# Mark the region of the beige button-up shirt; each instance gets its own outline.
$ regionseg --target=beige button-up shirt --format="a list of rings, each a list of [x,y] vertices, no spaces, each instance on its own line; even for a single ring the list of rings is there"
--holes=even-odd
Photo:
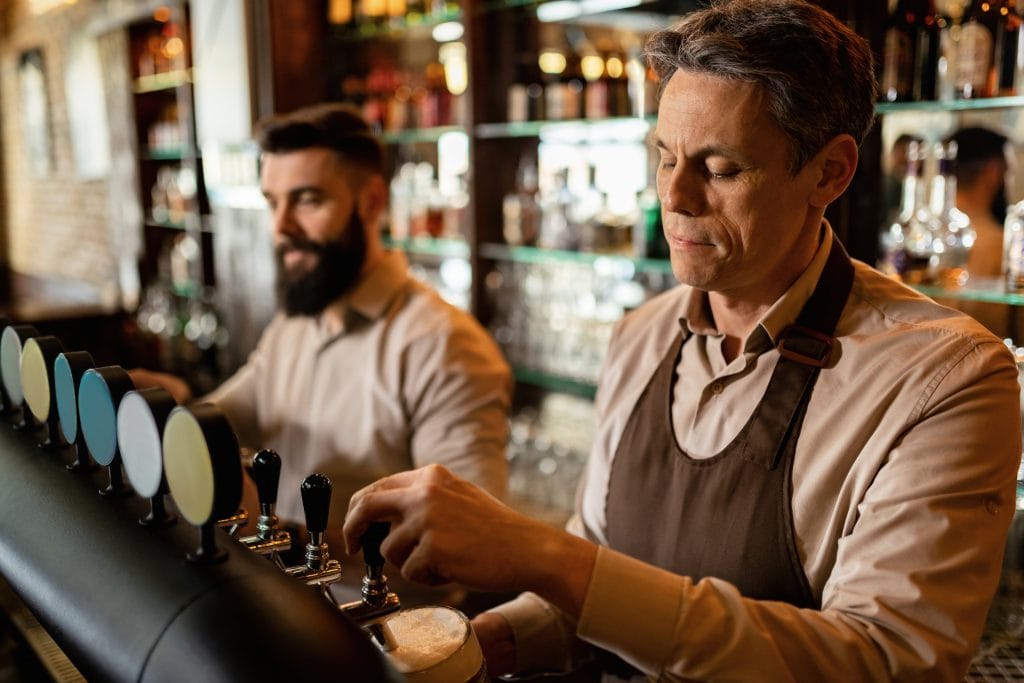
[[[389,251],[350,294],[335,302],[317,317],[277,315],[267,328],[244,367],[206,398],[224,410],[244,447],[276,449],[282,459],[277,514],[284,520],[304,523],[299,487],[303,478],[316,471],[328,475],[333,485],[330,526],[340,529],[351,494],[382,476],[436,462],[502,497],[507,484],[507,419],[512,383],[510,369],[488,334],[470,315],[443,301],[435,292],[410,276],[405,255]]]
[[[935,303],[856,261],[854,285],[836,331],[835,363],[821,372],[806,412],[795,455],[792,497],[795,531],[804,571],[822,606],[820,611],[746,599],[730,584],[710,577],[697,583],[601,547],[579,623],[571,624],[535,595],[527,594],[499,608],[513,623],[521,669],[566,667],[574,636],[613,651],[656,680],[800,681],[960,681],[977,644],[999,576],[1005,534],[1015,507],[1015,481],[1021,450],[1017,372],[1007,348],[972,319]],[[632,408],[681,325],[689,337],[681,355],[671,417],[679,445],[695,457],[710,457],[733,439],[761,398],[778,357],[773,340],[797,316],[821,274],[833,237],[828,228],[811,266],[769,310],[737,359],[727,364],[702,293],[680,285],[627,316],[618,326],[606,360],[598,396],[598,431],[569,530],[604,543],[606,495],[611,461]]]

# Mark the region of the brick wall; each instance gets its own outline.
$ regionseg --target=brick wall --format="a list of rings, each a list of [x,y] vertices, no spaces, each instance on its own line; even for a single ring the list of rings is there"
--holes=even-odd
[[[133,259],[139,243],[138,213],[130,209],[137,204],[138,187],[134,181],[134,150],[126,140],[133,129],[130,99],[125,91],[128,81],[128,52],[126,31],[120,15],[131,12],[137,15],[142,4],[121,0],[79,0],[37,16],[30,14],[25,0],[8,2],[0,22],[4,34],[0,43],[0,152],[3,164],[2,218],[0,226],[6,228],[6,259],[13,271],[80,281],[93,285],[111,302],[120,297],[119,263]],[[100,179],[82,179],[76,175],[71,143],[64,79],[68,44],[78,30],[96,37],[100,53],[112,150],[111,173]],[[41,49],[46,70],[46,93],[49,105],[52,164],[48,174],[35,174],[25,143],[26,123],[19,91],[18,65],[23,52]]]

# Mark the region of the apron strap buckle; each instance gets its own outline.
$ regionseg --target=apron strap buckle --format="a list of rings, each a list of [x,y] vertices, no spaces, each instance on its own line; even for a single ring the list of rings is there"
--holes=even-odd
[[[794,324],[786,327],[780,334],[777,348],[781,356],[795,362],[817,368],[823,368],[827,363],[831,353],[833,338],[815,330],[799,325]]]

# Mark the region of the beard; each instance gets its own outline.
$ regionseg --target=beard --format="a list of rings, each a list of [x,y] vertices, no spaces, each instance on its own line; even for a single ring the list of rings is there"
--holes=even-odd
[[[289,238],[275,247],[275,257],[277,268],[276,291],[279,305],[287,316],[314,316],[319,314],[332,302],[353,288],[359,278],[366,256],[367,247],[363,224],[357,212],[353,211],[348,226],[340,238],[324,243],[317,242],[302,238]],[[284,265],[284,254],[294,248],[317,256],[316,264],[312,269],[301,272],[288,272]]]

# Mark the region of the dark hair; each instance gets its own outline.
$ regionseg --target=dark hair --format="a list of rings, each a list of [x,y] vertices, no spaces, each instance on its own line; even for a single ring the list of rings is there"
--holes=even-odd
[[[946,139],[957,143],[956,175],[958,183],[968,185],[976,181],[989,161],[995,160],[1006,163],[1006,145],[1009,139],[1004,135],[984,127],[964,127],[955,132]]]
[[[328,103],[315,105],[265,119],[257,123],[255,130],[256,141],[264,152],[283,153],[315,147],[323,147],[331,149],[337,153],[341,160],[373,173],[382,175],[382,147],[357,109],[351,105]]]
[[[653,34],[646,43],[645,55],[664,85],[678,69],[760,84],[766,97],[769,113],[792,142],[794,154],[789,167],[794,174],[835,136],[847,132],[860,144],[873,122],[877,87],[870,44],[826,11],[802,0],[720,0],[683,18],[676,26]]]

